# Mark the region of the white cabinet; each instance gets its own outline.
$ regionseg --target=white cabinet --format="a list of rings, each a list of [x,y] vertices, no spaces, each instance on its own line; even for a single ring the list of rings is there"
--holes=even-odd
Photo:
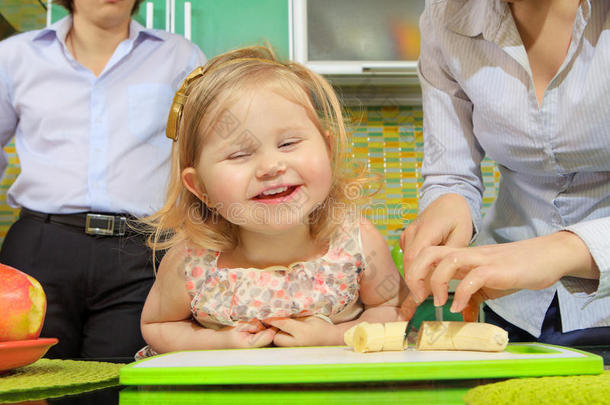
[[[306,65],[321,74],[390,75],[414,75],[418,56],[420,39],[419,35],[418,22],[424,7],[424,0],[291,0],[291,58]]]

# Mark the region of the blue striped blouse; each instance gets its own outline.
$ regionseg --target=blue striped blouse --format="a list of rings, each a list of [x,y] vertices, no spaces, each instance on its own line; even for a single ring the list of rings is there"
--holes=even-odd
[[[583,0],[577,13],[570,46],[565,61],[546,89],[541,105],[538,104],[527,54],[507,3],[501,0],[429,0],[421,19],[422,48],[418,69],[423,92],[425,159],[422,170],[425,180],[421,191],[420,206],[421,211],[440,195],[458,192],[469,202],[477,235],[474,244],[504,243],[539,236],[566,229],[575,233],[584,240],[601,272],[600,282],[568,278],[543,291],[523,290],[503,298],[487,302],[501,317],[538,337],[545,313],[554,295],[558,294],[563,331],[610,325],[610,0]],[[497,162],[501,176],[497,199],[485,218],[481,218],[480,209],[483,187],[480,164],[485,154]]]

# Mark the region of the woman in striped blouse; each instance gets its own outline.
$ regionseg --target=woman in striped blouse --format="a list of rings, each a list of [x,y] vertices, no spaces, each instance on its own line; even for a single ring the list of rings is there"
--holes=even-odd
[[[419,217],[407,227],[402,236],[406,280],[412,295],[402,306],[407,313],[432,292],[436,306],[446,303],[449,279],[460,279],[451,308],[455,312],[486,299],[486,320],[506,328],[512,341],[534,340],[565,345],[607,344],[610,339],[610,102],[610,3],[606,0],[446,0],[429,2],[421,18],[422,47],[418,68],[423,94],[425,155]],[[480,164],[485,155],[496,161],[501,175],[496,201],[483,219],[480,211],[483,189]]]

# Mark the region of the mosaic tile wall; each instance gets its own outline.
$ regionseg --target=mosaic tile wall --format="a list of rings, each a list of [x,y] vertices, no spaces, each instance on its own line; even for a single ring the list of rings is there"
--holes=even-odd
[[[378,228],[391,244],[399,239],[401,229],[417,216],[417,196],[423,180],[421,176],[421,166],[423,159],[422,112],[420,107],[400,107],[367,107],[357,111],[349,111],[352,116],[352,121],[361,124],[353,126],[351,153],[354,159],[366,162],[371,172],[381,173],[383,177],[382,187],[365,206],[365,214]],[[9,207],[6,202],[6,191],[19,173],[19,166],[13,142],[4,148],[9,158],[9,166],[0,183],[0,241],[4,238],[10,225],[18,215],[18,210]],[[499,178],[499,172],[492,161],[485,160],[482,167],[484,182],[486,188],[483,200],[484,211],[490,206],[496,195]]]
[[[384,181],[379,192],[374,195],[370,203],[365,204],[365,214],[377,227],[391,244],[399,239],[402,228],[416,217],[418,208],[418,193],[423,181],[421,174],[421,167],[423,159],[422,111],[420,107],[400,106],[402,107],[369,107],[360,111],[350,111],[354,121],[362,124],[354,127],[352,135],[352,156],[356,159],[367,162],[370,172],[382,173]],[[487,210],[495,198],[499,179],[499,172],[493,162],[487,159],[481,164],[485,188],[483,199],[483,213]]]

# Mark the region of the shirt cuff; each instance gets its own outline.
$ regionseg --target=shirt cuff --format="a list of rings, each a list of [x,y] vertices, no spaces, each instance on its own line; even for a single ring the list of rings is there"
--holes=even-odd
[[[600,277],[597,289],[594,293],[595,299],[598,299],[610,296],[610,237],[610,217],[582,222],[569,226],[564,229],[573,233],[580,237],[584,242],[598,267],[600,272]],[[561,281],[568,291],[572,292],[573,288],[577,288],[583,292],[588,292],[591,288],[592,283],[597,281],[582,279],[575,283],[571,277],[564,277]]]

